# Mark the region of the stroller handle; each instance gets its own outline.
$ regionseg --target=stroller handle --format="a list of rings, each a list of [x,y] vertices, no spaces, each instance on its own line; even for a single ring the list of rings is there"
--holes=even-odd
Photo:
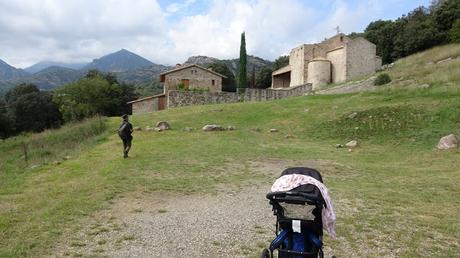
[[[271,192],[266,195],[266,198],[272,201],[284,202],[291,203],[304,203],[306,202],[310,204],[319,205],[325,205],[325,204],[321,197],[318,197],[317,195],[301,192],[286,191],[286,192],[282,191],[284,192]]]

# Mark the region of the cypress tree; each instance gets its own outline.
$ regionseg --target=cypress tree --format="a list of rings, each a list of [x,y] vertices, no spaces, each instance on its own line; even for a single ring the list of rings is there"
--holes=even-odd
[[[247,68],[246,70],[247,62],[246,46],[245,41],[245,35],[244,31],[241,35],[240,53],[239,64],[238,88],[247,88]]]

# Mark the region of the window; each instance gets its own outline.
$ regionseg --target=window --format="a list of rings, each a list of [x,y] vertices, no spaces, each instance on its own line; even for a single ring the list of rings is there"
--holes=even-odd
[[[215,80],[212,80],[212,86],[216,85],[215,84]]]

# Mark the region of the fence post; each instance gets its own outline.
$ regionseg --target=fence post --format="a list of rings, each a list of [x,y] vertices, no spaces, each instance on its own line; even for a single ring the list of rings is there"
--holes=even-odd
[[[24,158],[26,164],[28,167],[28,145],[24,142],[22,142],[22,143]]]

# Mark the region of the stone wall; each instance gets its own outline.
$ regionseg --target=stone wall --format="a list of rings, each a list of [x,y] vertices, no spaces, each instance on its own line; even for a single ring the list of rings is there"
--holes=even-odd
[[[202,105],[209,104],[228,103],[232,103],[239,102],[239,97],[237,93],[225,92],[205,92],[203,93],[187,91],[168,91],[167,98],[168,108],[181,107],[179,106]]]
[[[255,101],[262,101],[273,100],[296,96],[303,96],[304,94],[312,91],[312,84],[307,84],[285,89],[253,89],[247,88],[243,94],[228,92],[206,92],[202,93],[187,91],[168,91],[167,98],[168,108],[173,108],[183,106],[228,103],[234,103],[242,101],[248,102]]]
[[[356,38],[347,44],[347,55],[346,59],[347,65],[347,80],[373,73],[376,71],[377,65],[376,46],[363,38]]]
[[[132,113],[134,114],[151,112],[159,110],[158,109],[158,97],[150,97],[139,100],[140,101],[131,102],[132,108]]]
[[[286,89],[270,89],[272,88],[264,89],[246,89],[243,98],[244,102],[255,101],[264,101],[280,99],[288,97],[298,96],[302,96],[306,93],[311,92],[312,88],[311,83],[302,85]]]
[[[346,67],[347,59],[346,61],[347,56],[345,48],[339,48],[334,50],[327,53],[327,59],[331,61],[331,82],[334,83],[345,81],[346,79],[347,65]]]

